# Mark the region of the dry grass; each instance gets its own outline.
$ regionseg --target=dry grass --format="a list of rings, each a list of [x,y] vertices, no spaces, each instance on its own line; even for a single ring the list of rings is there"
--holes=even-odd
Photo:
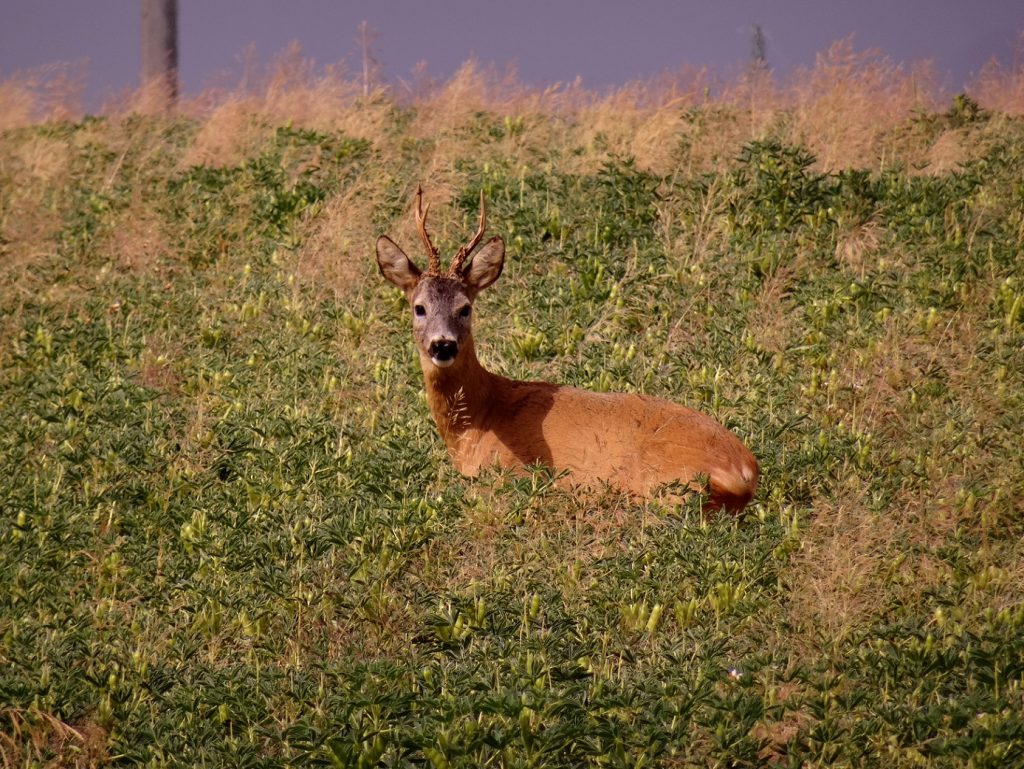
[[[85,67],[83,63],[65,63],[53,64],[16,74],[0,82],[0,132],[39,123],[75,119],[82,114],[81,100],[85,81]]]
[[[378,180],[362,176],[343,193],[328,200],[320,213],[308,222],[305,235],[296,255],[296,272],[309,285],[317,287],[319,291],[332,292],[340,300],[363,284],[373,265],[369,250],[377,235],[373,223],[372,213],[382,206],[383,184]]]
[[[249,158],[264,141],[272,134],[273,130],[247,102],[237,98],[231,98],[214,108],[202,123],[195,139],[182,158],[183,167],[202,165],[213,167],[231,167],[239,165]]]
[[[994,59],[987,63],[968,90],[983,108],[1016,116],[1024,113],[1024,29],[1018,33],[1018,43],[1013,62],[1009,64],[1001,63]]]
[[[40,256],[40,251],[48,247],[60,223],[55,201],[44,194],[47,187],[61,188],[61,178],[66,175],[72,148],[62,138],[39,135],[33,135],[21,141],[0,144],[0,176],[3,180],[3,187],[0,193],[0,229],[3,233],[4,251],[9,253],[1,269],[6,271],[29,263]]]
[[[411,130],[414,135],[425,137],[443,136],[455,133],[469,125],[477,113],[490,112],[502,116],[515,114],[523,110],[527,89],[518,83],[514,70],[499,71],[494,67],[481,66],[478,62],[471,60],[464,63],[448,82],[421,97],[415,103],[417,116]]]
[[[304,56],[300,44],[293,42],[266,66],[261,66],[252,55],[248,57],[240,80],[235,84],[212,89],[184,102],[180,109],[200,120],[215,119],[220,123],[220,131],[212,129],[203,139],[208,151],[217,149],[219,142],[236,142],[226,146],[238,152],[238,139],[257,141],[264,126],[290,125],[324,132],[337,131],[356,138],[378,139],[382,135],[392,106],[381,90],[374,91],[367,99],[357,83],[349,78],[344,67],[338,64],[321,68]],[[241,150],[248,145],[243,140]]]
[[[34,267],[56,257],[59,233],[63,223],[60,211],[60,194],[52,191],[61,189],[68,170],[71,148],[61,139],[36,135],[19,142],[0,142],[0,298],[9,310],[0,321],[0,331],[6,339],[19,322],[20,306],[48,288],[31,274]]]
[[[221,76],[220,84],[182,102],[178,110],[198,119],[198,133],[182,158],[183,165],[234,166],[250,156],[266,138],[271,126],[287,124],[368,139],[388,153],[398,153],[402,141],[412,136],[434,142],[420,173],[443,191],[459,185],[451,164],[478,141],[479,114],[525,122],[530,129],[498,143],[513,163],[530,163],[555,151],[578,171],[595,170],[610,156],[634,156],[639,167],[664,174],[679,168],[691,173],[708,170],[734,157],[744,142],[771,137],[810,148],[824,171],[848,167],[908,166],[921,162],[920,148],[902,146],[898,129],[917,112],[947,101],[926,63],[903,68],[875,50],[860,51],[846,38],[819,55],[815,64],[782,81],[766,69],[747,69],[730,80],[717,79],[703,68],[687,67],[605,91],[586,90],[578,81],[540,89],[524,86],[513,69],[467,61],[449,81],[441,83],[418,70],[410,81],[364,94],[361,84],[340,65],[318,67],[295,42],[264,66],[250,50],[239,74]],[[62,65],[10,78],[0,85],[0,130],[80,116],[82,67]],[[979,76],[971,91],[983,106],[1018,115],[1024,100],[1020,67],[1007,68],[992,62]],[[937,139],[923,159],[939,172],[961,161],[970,142],[955,132]],[[104,107],[111,118],[149,111],[152,99],[143,88]],[[395,110],[412,107],[413,114],[401,137],[389,136]]]
[[[180,343],[170,341],[162,336],[152,335],[147,341],[147,349],[140,355],[136,375],[140,383],[146,387],[156,391],[167,397],[177,397],[180,393],[181,380],[174,368],[174,360],[182,355],[183,351]]]
[[[595,564],[624,552],[628,541],[658,528],[662,520],[653,510],[639,507],[618,491],[572,487],[571,491],[557,482],[551,483],[544,473],[533,476],[532,481],[536,490],[527,506],[509,507],[506,493],[512,484],[524,482],[511,473],[503,472],[489,493],[475,497],[458,524],[453,537],[432,547],[428,580],[436,580],[437,588],[454,585],[470,592],[474,586],[502,576],[510,578],[513,584],[530,585],[529,575],[543,570],[543,564],[553,559],[567,568],[559,575],[567,581],[561,586],[571,593],[583,587]],[[518,533],[509,537],[510,526]]]
[[[999,520],[999,511],[1006,515],[1005,501],[984,502],[977,508],[966,508],[959,502],[966,484],[977,477],[972,474],[948,473],[948,468],[932,464],[927,469],[930,476],[926,492],[909,490],[896,496],[882,514],[871,510],[863,491],[869,484],[851,471],[842,496],[815,500],[808,529],[801,536],[801,550],[794,558],[786,577],[789,589],[788,617],[795,635],[787,643],[813,654],[817,644],[829,645],[847,638],[850,634],[882,619],[894,605],[928,606],[928,595],[941,589],[955,579],[953,565],[938,553],[960,530],[984,528]],[[973,610],[1013,608],[1021,603],[1021,569],[999,569],[994,563],[1021,563],[1001,550],[982,549],[974,555],[975,580],[985,580],[972,596]]]
[[[792,344],[795,334],[799,332],[800,309],[791,298],[791,282],[795,273],[791,267],[781,267],[764,281],[754,300],[754,306],[748,317],[748,325],[757,344],[764,349],[773,353],[782,353]]]
[[[939,136],[933,145],[929,148],[927,156],[927,169],[928,173],[939,175],[953,171],[960,167],[969,157],[970,153],[969,138],[966,131],[948,131]]]
[[[948,566],[942,566],[928,554],[908,552],[906,543],[917,538],[922,515],[922,500],[909,500],[891,506],[884,516],[870,511],[856,483],[850,483],[842,497],[815,499],[809,528],[802,536],[802,546],[787,575],[790,586],[789,617],[799,638],[813,643],[812,639],[828,639],[828,643],[842,641],[852,631],[880,617],[890,603],[900,598],[909,599],[948,575]],[[898,595],[896,586],[903,588]]]
[[[157,268],[161,261],[172,253],[165,230],[165,223],[159,213],[153,210],[153,206],[136,197],[132,204],[117,216],[117,221],[106,236],[106,243],[99,244],[123,270],[144,272]]]
[[[549,153],[555,146],[582,170],[594,169],[610,155],[634,156],[640,167],[664,174],[677,167],[701,171],[734,156],[743,143],[771,135],[812,149],[822,169],[900,163],[900,150],[893,138],[894,130],[921,108],[933,107],[944,98],[925,64],[908,69],[894,64],[877,51],[857,51],[849,39],[836,43],[811,66],[781,83],[766,69],[746,70],[730,81],[715,80],[705,69],[688,67],[603,92],[589,91],[578,82],[537,89],[522,85],[514,71],[469,61],[444,84],[421,75],[392,89],[378,89],[368,97],[340,65],[318,68],[295,43],[263,67],[249,55],[240,78],[183,101],[179,109],[201,121],[196,139],[181,161],[187,165],[232,166],[248,156],[266,136],[267,126],[287,124],[389,143],[387,126],[395,107],[413,106],[415,115],[405,135],[438,140],[424,171],[444,177],[472,135],[480,113],[530,122],[529,138],[509,143],[508,151],[518,159]],[[66,66],[52,72],[11,78],[0,86],[3,129],[78,116],[80,83]],[[975,85],[981,103],[1013,112],[1021,98],[1021,72],[990,65]],[[105,108],[111,116],[147,111],[148,96],[141,90]],[[955,142],[948,138],[935,149],[937,163]],[[703,107],[699,125],[695,124],[690,110]]]
[[[829,105],[836,113],[878,119],[881,107],[896,107],[899,114],[927,103],[929,98],[939,95],[925,63],[909,69],[894,64],[877,50],[858,51],[848,37],[819,55],[815,65],[780,83],[768,69],[746,69],[729,81],[713,77],[706,68],[688,66],[603,91],[588,90],[578,81],[537,89],[521,83],[514,67],[499,67],[469,60],[445,83],[417,71],[411,82],[401,81],[394,87],[379,87],[367,97],[358,81],[340,63],[321,67],[304,55],[300,45],[293,42],[264,66],[251,50],[243,57],[242,73],[220,75],[217,84],[197,96],[184,98],[179,109],[202,118],[231,101],[244,101],[278,124],[291,119],[311,128],[340,130],[354,104],[377,102],[382,95],[403,105],[431,106],[430,123],[421,124],[432,136],[464,121],[464,115],[483,110],[503,116],[535,113],[592,116],[591,123],[619,130],[622,121],[604,122],[601,118],[635,114],[641,126],[654,111],[718,104],[738,109],[749,115],[748,133],[754,137],[776,118],[778,109],[796,106],[801,120],[810,117],[809,104]],[[0,83],[0,96],[5,107],[3,129],[80,116],[82,91],[85,77],[85,65],[62,63],[15,75]],[[1019,96],[1021,71],[992,62],[982,71],[973,87],[978,96],[989,100],[983,106],[1012,112]],[[104,112],[143,111],[149,96],[142,90],[110,103]]]
[[[991,383],[980,376],[977,356],[985,332],[973,308],[989,306],[993,297],[966,297],[963,310],[945,312],[930,324],[917,317],[889,316],[878,339],[850,359],[836,363],[837,385],[826,408],[831,419],[870,439],[872,446],[889,446],[890,455],[878,458],[874,473],[891,473],[902,487],[879,514],[869,491],[873,479],[852,466],[841,468],[841,494],[815,499],[809,528],[787,578],[791,586],[790,617],[795,626],[823,639],[841,639],[867,622],[880,618],[891,605],[919,605],[927,593],[949,583],[952,566],[936,553],[962,531],[981,533],[1014,510],[1011,491],[992,488],[988,481],[1003,474],[999,436],[1005,409]],[[870,223],[838,243],[840,260],[855,272],[863,271],[866,257],[878,250],[879,234]],[[925,416],[928,408],[915,406],[918,398],[941,398],[946,421],[939,424]],[[991,558],[1003,557],[980,552],[977,568],[983,571]],[[925,395],[930,381],[942,383],[941,395]],[[1020,595],[1010,590],[1001,605],[1013,605]],[[900,254],[887,255],[899,264]],[[906,483],[915,474],[919,481]]]
[[[884,229],[878,222],[869,221],[848,228],[837,235],[836,250],[837,260],[842,264],[856,277],[863,278],[867,270],[876,268],[878,260],[881,256],[881,251],[884,233]]]
[[[89,769],[106,765],[109,759],[106,748],[107,731],[93,721],[73,726],[42,710],[7,707],[0,710],[0,766],[11,767],[26,765],[52,767],[73,767],[77,769]]]
[[[927,64],[920,64],[908,70],[891,62],[877,50],[855,51],[851,38],[836,43],[818,57],[814,68],[796,73],[790,90],[795,99],[793,133],[797,143],[808,147],[817,158],[819,166],[825,170],[836,170],[847,167],[874,168],[893,163],[891,133],[917,111],[933,108],[939,93]]]

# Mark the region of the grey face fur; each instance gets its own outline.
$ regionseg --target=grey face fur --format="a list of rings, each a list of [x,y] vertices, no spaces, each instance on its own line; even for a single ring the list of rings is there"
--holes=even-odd
[[[414,339],[423,359],[440,368],[451,366],[471,338],[472,304],[477,294],[496,280],[500,274],[504,264],[504,242],[499,238],[493,238],[485,244],[468,265],[455,275],[440,275],[424,273],[385,235],[377,240],[377,259],[380,270],[385,279],[403,290],[409,302],[412,313]]]
[[[419,350],[436,366],[443,368],[452,365],[471,334],[472,303],[463,283],[459,280],[447,277],[423,276],[410,297],[413,319],[413,336]]]

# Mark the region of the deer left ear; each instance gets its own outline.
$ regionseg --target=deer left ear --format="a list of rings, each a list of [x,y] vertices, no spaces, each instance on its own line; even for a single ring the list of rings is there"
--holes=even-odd
[[[503,240],[499,237],[493,237],[476,254],[462,272],[464,282],[474,295],[496,281],[502,272],[505,254],[505,246]]]

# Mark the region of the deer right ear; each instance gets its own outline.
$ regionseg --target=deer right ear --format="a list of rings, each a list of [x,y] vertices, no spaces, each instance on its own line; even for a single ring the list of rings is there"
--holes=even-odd
[[[388,236],[380,236],[376,242],[377,264],[384,278],[407,294],[417,285],[422,272]]]

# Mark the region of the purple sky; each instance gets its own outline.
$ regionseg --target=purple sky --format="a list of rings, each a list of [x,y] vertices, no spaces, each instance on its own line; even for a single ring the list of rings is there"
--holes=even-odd
[[[521,79],[533,86],[570,81],[581,75],[585,86],[600,88],[686,65],[706,66],[722,76],[731,74],[750,56],[752,24],[760,24],[765,34],[768,62],[780,75],[808,64],[832,42],[853,34],[856,49],[879,48],[895,61],[909,63],[930,58],[947,89],[957,90],[994,55],[1005,65],[1024,64],[1020,33],[1024,30],[1024,0],[703,0],[375,0],[179,0],[180,73],[185,93],[195,93],[227,72],[240,73],[240,54],[251,43],[263,62],[295,39],[319,65],[347,59],[357,64],[355,34],[364,18],[380,33],[375,47],[387,78],[408,77],[416,63],[426,61],[428,74],[446,78],[470,55],[484,61],[516,63]],[[0,77],[57,61],[87,62],[87,106],[94,108],[103,97],[137,84],[139,67],[140,0],[0,0]]]

